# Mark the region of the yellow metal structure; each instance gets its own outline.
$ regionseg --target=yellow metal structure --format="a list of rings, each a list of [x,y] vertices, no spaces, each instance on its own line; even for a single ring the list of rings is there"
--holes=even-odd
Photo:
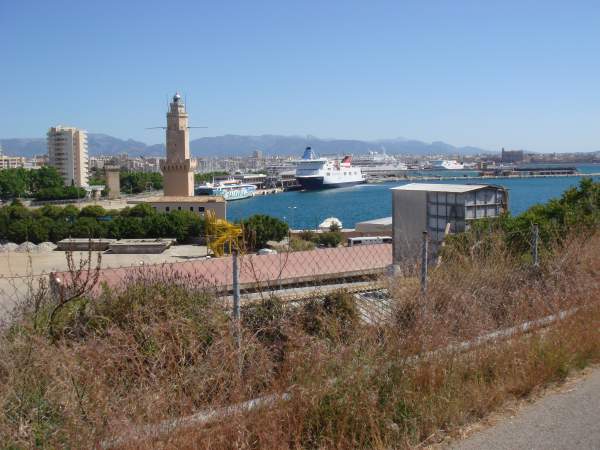
[[[240,252],[240,240],[243,231],[241,227],[225,220],[216,218],[214,211],[208,210],[205,215],[206,221],[206,235],[207,245],[216,257],[222,256],[227,252],[236,249]]]

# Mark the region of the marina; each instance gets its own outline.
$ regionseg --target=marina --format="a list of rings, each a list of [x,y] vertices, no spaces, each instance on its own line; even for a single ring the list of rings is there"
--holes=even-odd
[[[341,220],[344,228],[354,228],[357,223],[391,215],[391,188],[414,182],[443,183],[462,184],[471,182],[476,183],[493,181],[507,189],[510,194],[509,211],[513,214],[521,213],[531,206],[560,196],[565,190],[578,184],[583,176],[592,178],[596,181],[600,180],[600,167],[596,165],[577,165],[578,174],[566,176],[558,175],[548,175],[499,177],[481,177],[472,171],[449,176],[448,172],[431,174],[428,178],[425,174],[416,174],[409,178],[387,180],[344,188],[315,191],[292,191],[279,194],[256,197],[228,204],[227,213],[228,220],[239,220],[254,214],[267,214],[286,220],[293,229],[315,229],[325,218],[333,216]]]

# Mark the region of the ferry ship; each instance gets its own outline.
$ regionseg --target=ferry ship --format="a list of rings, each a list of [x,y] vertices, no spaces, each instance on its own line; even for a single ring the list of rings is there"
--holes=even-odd
[[[227,201],[238,200],[253,197],[256,191],[256,186],[252,184],[245,184],[235,180],[229,180],[216,183],[208,183],[195,187],[195,195],[222,196]]]
[[[307,147],[303,155],[302,159],[296,161],[296,179],[303,189],[311,190],[332,188],[345,187],[365,183],[365,178],[360,168],[352,166],[352,157],[348,155],[341,160],[337,160],[317,157],[310,147]]]
[[[464,169],[464,164],[460,163],[455,160],[436,160],[430,161],[431,169],[434,170],[460,170]]]

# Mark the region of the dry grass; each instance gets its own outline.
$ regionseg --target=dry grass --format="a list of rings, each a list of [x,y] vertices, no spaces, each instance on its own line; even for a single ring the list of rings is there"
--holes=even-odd
[[[600,360],[600,236],[572,238],[535,271],[507,252],[499,238],[470,257],[448,254],[444,264],[432,272],[428,296],[422,297],[417,286],[403,285],[396,290],[393,322],[375,327],[358,322],[352,297],[343,293],[331,295],[323,303],[287,309],[274,298],[243,311],[243,349],[237,350],[229,317],[208,293],[191,291],[174,282],[145,280],[121,293],[109,292],[94,300],[78,299],[61,310],[52,335],[48,332],[48,313],[53,306],[50,300],[30,303],[0,337],[0,439],[7,447],[88,448],[131,430],[134,425],[145,425],[269,394],[289,392],[292,399],[204,426],[179,430],[146,440],[125,442],[121,448],[404,448],[439,439],[442,434],[489,413],[511,396],[524,397],[535,387],[565,378],[569,371]],[[467,352],[439,352],[417,360],[411,356],[575,307],[577,312],[545,330],[486,345]]]

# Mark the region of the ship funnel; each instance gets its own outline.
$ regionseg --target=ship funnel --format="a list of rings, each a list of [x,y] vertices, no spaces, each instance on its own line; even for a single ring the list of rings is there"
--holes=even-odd
[[[307,160],[316,159],[316,155],[315,154],[310,146],[307,146],[305,150],[302,159]]]

